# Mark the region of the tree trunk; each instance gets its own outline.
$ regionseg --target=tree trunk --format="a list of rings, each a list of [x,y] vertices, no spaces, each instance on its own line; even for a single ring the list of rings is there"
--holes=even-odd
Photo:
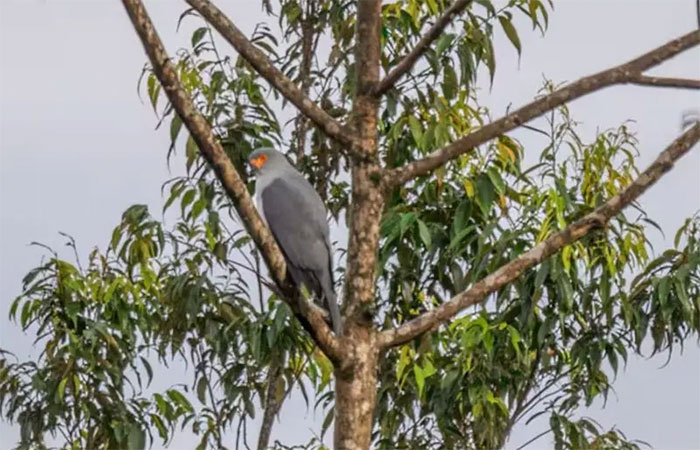
[[[359,0],[357,6],[356,44],[355,53],[356,89],[353,107],[352,124],[359,140],[358,152],[362,157],[351,157],[352,187],[352,199],[350,209],[349,234],[344,310],[345,322],[345,333],[342,339],[347,359],[336,371],[335,426],[334,444],[335,450],[366,450],[370,448],[373,420],[377,391],[377,371],[378,350],[372,315],[375,291],[376,255],[379,239],[379,227],[384,202],[383,193],[380,186],[381,170],[377,160],[378,128],[378,100],[372,93],[379,76],[381,13],[381,0]]]
[[[378,354],[373,332],[364,326],[345,331],[350,332],[349,340],[353,348],[353,366],[347,369],[340,368],[335,371],[336,382],[334,447],[335,450],[369,450],[373,423],[373,414],[376,402],[377,386],[377,368]]]

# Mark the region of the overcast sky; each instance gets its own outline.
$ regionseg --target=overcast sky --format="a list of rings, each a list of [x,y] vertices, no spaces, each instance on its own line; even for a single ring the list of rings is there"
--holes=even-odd
[[[119,1],[0,0],[0,303],[0,347],[15,351],[21,359],[32,354],[32,334],[26,335],[7,319],[9,304],[20,291],[20,278],[40,261],[43,251],[27,245],[35,240],[60,249],[64,241],[57,231],[73,234],[84,257],[94,246],[104,247],[123,210],[133,203],[146,203],[154,212],[161,209],[160,185],[170,176],[164,161],[169,139],[165,130],[154,131],[156,120],[149,106],[138,101],[135,84],[146,58]],[[570,0],[557,2],[545,39],[525,26],[520,28],[523,51],[521,61],[501,35],[496,40],[498,70],[492,91],[484,90],[482,99],[498,116],[511,104],[516,107],[534,97],[545,76],[558,82],[571,80],[629,59],[696,27],[694,0]],[[617,380],[605,410],[598,405],[585,412],[606,427],[617,426],[629,437],[645,440],[657,449],[700,449],[700,349],[695,341],[688,341],[684,354],[675,354],[667,367],[660,368],[666,358],[634,358]],[[614,87],[572,103],[572,115],[581,122],[584,138],[633,118],[640,143],[640,166],[645,166],[679,133],[682,112],[700,108],[700,93],[637,87]],[[642,205],[666,232],[666,238],[652,231],[649,236],[658,252],[671,244],[671,238],[684,219],[700,208],[700,147],[696,149],[641,199]],[[274,434],[284,442],[303,442],[320,429],[319,420],[295,399],[287,403]],[[147,1],[147,6],[170,52],[187,43],[195,21],[176,34],[175,25],[184,5],[174,1]],[[246,31],[263,18],[256,0],[219,0],[218,4]],[[652,71],[656,74],[700,78],[700,50],[694,49]],[[547,425],[517,428],[508,448],[515,448]],[[17,440],[17,428],[0,422],[0,449],[8,448]],[[193,448],[194,437],[180,434],[171,448]],[[544,438],[529,448],[551,448],[551,443]],[[515,133],[528,150],[528,133]],[[158,382],[166,388],[173,375]]]

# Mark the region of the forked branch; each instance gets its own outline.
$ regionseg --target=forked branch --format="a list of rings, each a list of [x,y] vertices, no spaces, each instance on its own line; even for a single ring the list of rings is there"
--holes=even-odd
[[[356,155],[357,141],[353,132],[347,127],[334,119],[312,100],[291,80],[275,67],[271,60],[247,38],[224,13],[208,0],[186,0],[193,8],[223,36],[248,63],[278,91],[330,137],[344,144],[349,152]]]
[[[621,65],[578,80],[534,101],[495,121],[490,123],[421,159],[387,172],[385,180],[387,188],[395,187],[419,176],[429,173],[450,160],[468,152],[478,146],[570,101],[605,87],[621,84],[652,84],[648,77],[642,76],[643,72],[700,43],[700,31],[693,31],[669,42],[637,58]],[[669,86],[658,81],[657,85]]]
[[[393,87],[400,77],[411,70],[421,56],[429,49],[431,45],[443,32],[446,27],[451,23],[453,16],[464,10],[471,0],[455,0],[443,13],[436,22],[419,41],[413,49],[378,83],[373,91],[374,96],[380,96]]]
[[[470,288],[458,294],[450,300],[433,310],[427,312],[395,329],[383,331],[378,338],[379,345],[386,348],[402,344],[427,331],[438,324],[446,322],[456,314],[467,307],[481,302],[488,296],[514,280],[527,270],[537,265],[564,247],[578,240],[595,228],[603,226],[624,208],[633,202],[671,168],[676,161],[690,150],[700,139],[700,122],[696,122],[689,129],[669,145],[645,171],[640,174],[627,188],[590,213],[550,237],[519,257],[502,266],[494,272],[477,282]]]
[[[202,155],[211,166],[239,215],[245,228],[261,252],[275,282],[281,288],[283,297],[290,305],[295,313],[299,314],[310,323],[309,331],[319,346],[331,360],[338,361],[341,353],[339,341],[335,338],[324,319],[324,312],[299,295],[297,291],[285,278],[286,271],[285,260],[272,235],[261,219],[254,206],[245,184],[216,138],[210,125],[198,110],[178,79],[176,70],[165,49],[141,0],[122,0],[136,32],[139,36],[157,77],[177,113],[194,139]]]

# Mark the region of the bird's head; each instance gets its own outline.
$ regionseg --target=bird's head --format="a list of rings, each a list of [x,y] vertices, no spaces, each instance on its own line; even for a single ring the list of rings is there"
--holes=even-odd
[[[249,155],[248,162],[253,169],[255,173],[264,173],[275,168],[280,169],[290,165],[283,154],[269,147],[264,147],[256,150]]]

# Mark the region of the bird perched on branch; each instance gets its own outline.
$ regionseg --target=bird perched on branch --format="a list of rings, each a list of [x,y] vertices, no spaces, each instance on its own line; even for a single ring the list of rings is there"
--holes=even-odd
[[[333,331],[339,336],[343,330],[334,288],[332,260],[332,255],[326,209],[323,202],[311,184],[291,165],[283,154],[270,148],[260,148],[249,155],[248,162],[253,167],[256,175],[256,202],[263,218],[271,231],[285,257],[288,273],[299,288],[303,284],[309,292],[313,294],[317,303],[328,310]]]

